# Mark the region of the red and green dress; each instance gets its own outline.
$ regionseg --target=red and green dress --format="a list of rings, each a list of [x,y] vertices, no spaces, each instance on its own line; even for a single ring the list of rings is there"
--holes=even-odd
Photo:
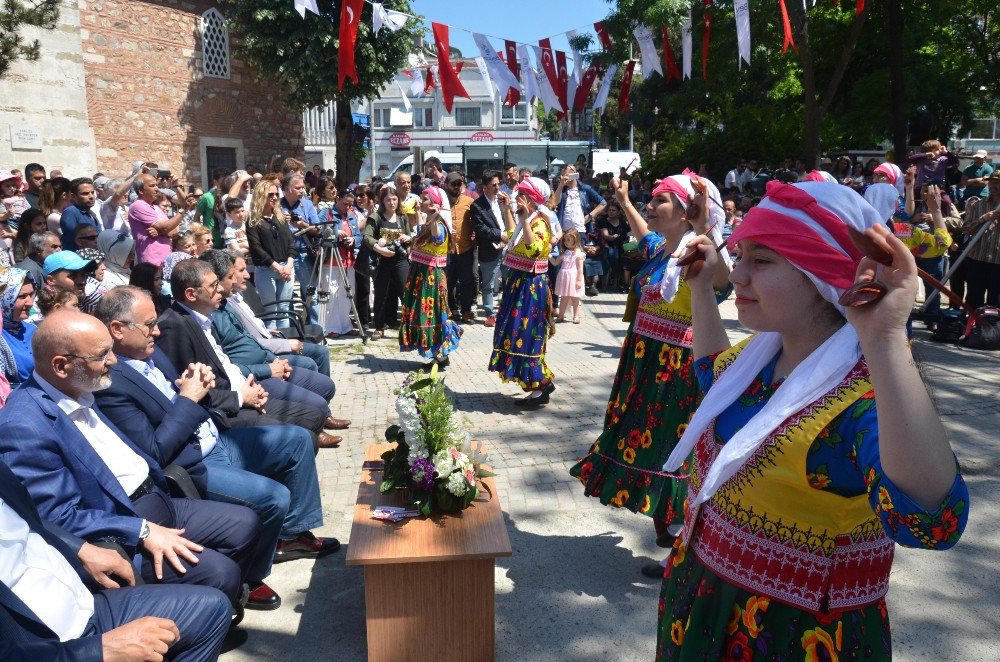
[[[457,348],[462,334],[462,328],[448,318],[449,311],[445,270],[447,263],[449,236],[442,223],[437,223],[428,241],[418,247],[413,247],[410,252],[411,264],[401,306],[401,321],[399,335],[400,351],[417,351],[422,357],[432,359],[443,359]]]
[[[698,507],[693,506],[704,477],[722,446],[768,402],[781,382],[774,379],[775,356],[740,397],[707,428],[687,463],[689,488],[684,530],[668,563],[661,592],[656,656],[658,660],[793,660],[890,659],[891,637],[885,599],[895,544],[928,549],[947,549],[956,543],[967,522],[968,491],[960,475],[935,510],[925,511],[899,490],[882,471],[879,456],[876,406],[866,363],[862,359],[838,386],[782,423],[716,493]],[[704,358],[694,365],[700,383],[706,390],[738,353],[736,348],[713,360]]]
[[[648,515],[665,524],[680,524],[685,486],[681,476],[663,472],[662,467],[674,448],[696,407],[700,396],[692,366],[691,292],[683,278],[672,302],[665,301],[660,294],[661,283],[670,255],[661,234],[649,232],[638,245],[646,261],[634,280],[632,297],[638,297],[638,308],[624,341],[607,408],[603,431],[585,456],[569,472],[583,483],[586,495],[598,498],[603,503]],[[727,294],[716,293],[724,299]]]

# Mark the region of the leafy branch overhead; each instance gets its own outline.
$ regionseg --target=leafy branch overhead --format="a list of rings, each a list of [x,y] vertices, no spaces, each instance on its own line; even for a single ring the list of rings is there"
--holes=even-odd
[[[359,82],[345,81],[343,90],[338,90],[337,79],[341,0],[317,0],[321,15],[306,12],[305,18],[300,17],[289,0],[220,0],[220,6],[232,36],[234,54],[267,79],[277,81],[281,86],[282,101],[290,107],[298,109],[320,106],[331,100],[345,101],[377,97],[382,87],[392,81],[398,69],[404,67],[421,31],[419,20],[411,20],[399,31],[381,30],[377,36],[373,34],[371,3],[364,3],[358,33],[355,57]],[[390,8],[407,13],[413,13],[407,0],[396,0]]]
[[[59,16],[59,0],[41,0],[24,2],[20,0],[5,0],[2,12],[0,12],[0,77],[5,76],[14,62],[20,59],[34,61],[40,57],[40,43],[38,39],[26,40],[22,32],[24,25],[50,30],[56,27]]]

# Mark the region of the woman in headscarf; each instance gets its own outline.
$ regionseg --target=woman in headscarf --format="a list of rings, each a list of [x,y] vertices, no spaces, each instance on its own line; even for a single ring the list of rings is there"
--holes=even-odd
[[[31,346],[31,340],[37,328],[34,323],[27,321],[34,303],[35,285],[27,271],[17,268],[0,268],[0,284],[5,286],[0,301],[3,321],[2,340],[0,340],[0,367],[7,380],[12,384],[23,382],[30,377],[34,368],[34,362]]]
[[[698,390],[692,368],[691,292],[677,263],[688,241],[701,234],[711,233],[720,246],[725,215],[716,187],[686,170],[685,174],[666,177],[654,189],[644,217],[630,202],[626,181],[613,181],[614,192],[646,261],[631,285],[625,319],[630,321],[608,403],[603,431],[591,447],[590,452],[569,471],[583,483],[585,494],[600,499],[601,503],[643,514],[652,518],[659,546],[670,547],[682,524],[682,508],[685,491],[682,473],[661,470],[698,403]],[[727,260],[721,260],[713,273],[717,299],[723,301],[729,292]],[[643,567],[643,574],[658,577],[663,573],[661,564]],[[704,192],[695,192],[694,180]]]
[[[691,243],[706,256],[700,271],[692,266],[686,277],[692,293],[695,369],[705,396],[664,469],[689,472],[684,530],[666,571],[661,596],[657,659],[891,659],[891,640],[885,599],[895,544],[928,549],[945,549],[957,543],[967,520],[968,494],[942,426],[911,355],[903,329],[917,289],[916,265],[910,251],[885,227],[879,214],[852,190],[824,183],[783,184],[772,180],[763,201],[750,212],[728,241],[741,255],[731,274],[740,322],[759,333],[731,349],[707,272],[717,263],[717,253],[704,236]],[[844,308],[839,302],[849,287],[877,279],[886,295],[864,306]],[[851,240],[848,228],[861,232],[892,258],[887,268],[866,257]]]
[[[516,382],[529,395],[517,402],[523,406],[534,407],[546,404],[555,388],[553,374],[546,361],[546,345],[552,326],[551,295],[548,274],[551,231],[550,220],[552,212],[546,206],[552,191],[544,180],[534,177],[525,177],[514,187],[519,233],[514,244],[509,245],[502,264],[508,268],[501,285],[502,299],[497,315],[489,370],[498,373],[503,382]],[[515,229],[512,216],[507,215],[507,234],[513,237]],[[509,204],[508,200],[501,200],[500,205]]]
[[[413,240],[410,252],[411,265],[402,299],[399,339],[400,351],[417,351],[422,357],[432,359],[441,367],[449,365],[448,355],[457,349],[462,333],[462,328],[448,318],[449,311],[445,270],[449,251],[452,247],[450,232],[450,207],[444,191],[436,186],[428,186],[421,195],[420,212],[426,217]]]
[[[105,255],[104,263],[105,267],[104,284],[104,289],[109,290],[117,286],[128,285],[134,258],[134,239],[130,236],[117,230],[112,229],[101,231],[98,237],[97,244],[98,250]]]

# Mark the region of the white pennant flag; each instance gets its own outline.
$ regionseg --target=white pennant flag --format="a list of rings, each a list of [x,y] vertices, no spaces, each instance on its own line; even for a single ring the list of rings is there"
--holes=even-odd
[[[574,63],[572,75],[568,77],[568,84],[567,101],[571,110],[578,89],[583,79],[583,59],[581,54],[578,49],[573,46],[572,40],[578,36],[578,31],[574,29],[564,33],[570,44]]]
[[[415,97],[423,97],[425,84],[423,70],[421,69],[415,69],[413,72],[413,81],[410,87],[410,94]]]
[[[641,61],[643,78],[649,78],[655,70],[663,77],[663,72],[660,60],[655,47],[652,36],[647,26],[641,24],[632,31],[639,46],[641,54]]]
[[[564,110],[556,93],[553,89],[547,75],[543,73],[536,73],[536,78],[540,88],[540,97],[547,112],[551,112],[553,109],[560,113]]]
[[[537,99],[541,98],[541,92],[535,72],[531,65],[530,57],[526,45],[518,45],[517,50],[518,56],[520,63],[521,78],[524,86],[524,95],[526,100],[532,103]]]
[[[316,0],[293,0],[294,7],[303,19],[307,10],[319,15],[320,13],[317,6]]]
[[[492,102],[495,101],[494,89],[486,63],[482,56],[474,58],[474,59],[488,91]]]
[[[404,27],[409,15],[401,12],[385,9],[383,3],[371,2],[373,9],[373,32],[377,35],[383,26],[389,28],[392,32],[397,31]],[[315,0],[311,0],[315,5]]]
[[[394,81],[397,88],[399,90],[403,105],[407,112],[411,112],[412,109],[412,105],[408,97],[406,92],[399,83],[398,79],[397,81]]]
[[[486,36],[473,32],[473,39],[480,53],[480,58],[483,63],[481,71],[483,67],[489,72],[484,76],[492,98],[493,88],[491,78],[500,94],[500,98],[505,98],[510,88],[520,91],[520,83],[508,67],[498,55]]]
[[[681,29],[682,35],[682,54],[683,62],[682,66],[684,79],[691,79],[692,57],[692,23],[690,12],[687,20]]]
[[[749,0],[735,0],[734,5],[734,9],[737,29],[739,58],[738,59],[738,67],[741,68],[744,61],[749,65],[751,48],[750,37]]]
[[[599,108],[602,115],[608,98],[611,83],[617,71],[617,64],[612,64],[605,74],[600,88],[594,102],[593,110],[597,111]]]

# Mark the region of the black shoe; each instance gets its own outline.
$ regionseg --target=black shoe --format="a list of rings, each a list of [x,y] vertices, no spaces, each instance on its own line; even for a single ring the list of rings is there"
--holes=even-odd
[[[442,359],[435,360],[439,368],[447,368],[450,364],[450,357],[446,356]]]
[[[664,548],[672,548],[675,540],[676,540],[676,536],[671,535],[670,533],[665,532],[658,535],[656,538],[655,544],[659,547]]]
[[[543,394],[546,396],[550,395],[556,389],[554,382],[550,381],[543,389]]]
[[[279,540],[275,550],[273,562],[278,563],[305,558],[319,559],[340,550],[340,543],[334,538],[319,538],[307,530],[291,540]]]
[[[642,566],[641,571],[642,575],[649,578],[662,580],[665,573],[665,567],[656,561],[652,563],[648,563]]]
[[[248,638],[248,631],[236,627],[231,627],[224,638],[220,653],[227,653],[240,647],[245,644]]]
[[[586,288],[586,295],[591,297],[598,296],[599,293],[595,286],[590,286]]]
[[[537,397],[527,397],[517,400],[517,405],[526,408],[536,408],[549,403],[549,394],[543,390],[542,395]]]

